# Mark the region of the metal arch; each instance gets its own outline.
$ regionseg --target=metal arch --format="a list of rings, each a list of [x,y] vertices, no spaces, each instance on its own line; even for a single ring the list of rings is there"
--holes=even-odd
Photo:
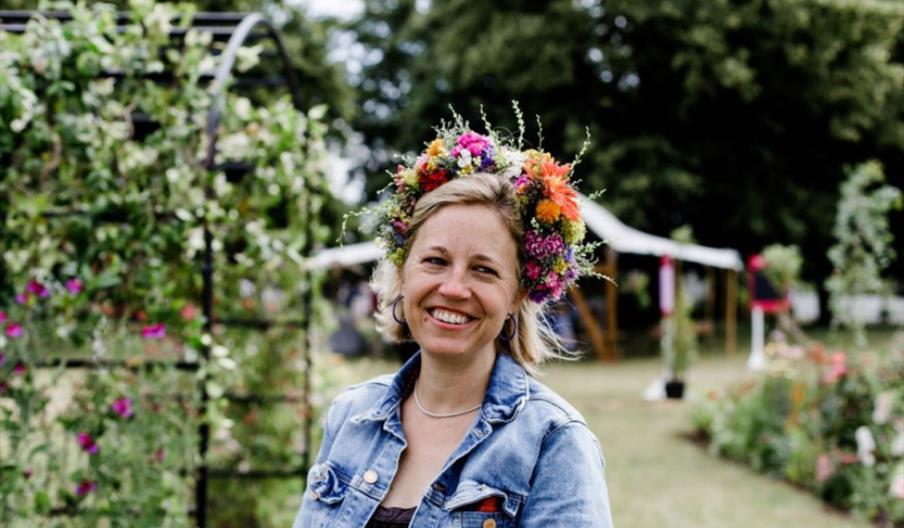
[[[232,74],[238,48],[243,45],[254,27],[260,24],[264,25],[270,37],[276,45],[278,52],[281,57],[286,80],[290,89],[293,104],[297,109],[301,109],[301,98],[296,77],[289,58],[281,35],[269,20],[260,13],[251,13],[242,18],[229,40],[226,48],[220,56],[220,60],[216,72],[209,88],[214,97],[213,104],[209,111],[206,132],[209,140],[205,165],[205,169],[213,169],[215,162],[216,143],[218,135],[217,131],[223,109],[226,82]]]

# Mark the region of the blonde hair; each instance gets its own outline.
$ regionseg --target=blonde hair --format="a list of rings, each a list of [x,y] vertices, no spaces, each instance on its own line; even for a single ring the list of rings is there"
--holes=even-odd
[[[507,177],[500,174],[478,173],[457,178],[424,195],[417,203],[407,232],[404,248],[407,256],[420,227],[435,213],[448,205],[484,205],[498,212],[518,247],[518,257],[519,285],[521,268],[524,262],[523,243],[524,226],[517,208],[514,189]],[[513,316],[517,327],[517,334],[513,339],[505,343],[496,342],[497,352],[508,353],[531,374],[536,374],[536,367],[548,359],[570,357],[557,336],[540,317],[544,307],[529,300],[526,295],[522,295],[522,301]],[[397,265],[384,255],[379,261],[371,279],[371,286],[378,296],[378,307],[375,315],[379,331],[391,342],[407,341],[411,339],[407,326],[399,324],[392,315],[393,303],[401,293],[401,276],[403,265]]]

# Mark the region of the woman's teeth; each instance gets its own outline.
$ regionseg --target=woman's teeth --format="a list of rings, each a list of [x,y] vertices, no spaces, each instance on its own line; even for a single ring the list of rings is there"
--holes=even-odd
[[[431,312],[431,314],[433,317],[441,321],[452,324],[465,324],[470,319],[466,316],[445,310],[440,309],[436,309]]]

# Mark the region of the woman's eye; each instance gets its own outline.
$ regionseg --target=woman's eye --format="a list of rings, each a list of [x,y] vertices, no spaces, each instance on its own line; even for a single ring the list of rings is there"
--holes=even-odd
[[[423,261],[424,263],[434,265],[441,265],[445,264],[445,260],[439,257],[426,257]]]
[[[496,276],[499,274],[493,269],[488,267],[480,266],[476,268],[475,269],[475,270],[481,273]]]

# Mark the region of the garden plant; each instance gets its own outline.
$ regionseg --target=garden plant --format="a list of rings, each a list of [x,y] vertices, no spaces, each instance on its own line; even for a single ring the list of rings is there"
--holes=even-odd
[[[0,244],[3,248],[0,287],[0,522],[5,526],[182,526],[191,524],[197,472],[202,463],[227,473],[300,467],[306,448],[301,423],[313,417],[302,392],[308,326],[298,322],[319,309],[319,276],[303,268],[304,257],[331,235],[322,215],[330,200],[325,181],[324,107],[299,111],[285,93],[261,98],[225,86],[213,168],[204,165],[211,139],[204,129],[218,93],[208,85],[224,48],[204,29],[191,28],[186,7],[137,0],[123,23],[110,5],[58,4],[72,16],[66,22],[35,16],[22,34],[0,33],[0,203]],[[300,470],[294,479],[252,496],[221,480],[211,509],[276,526],[302,487]],[[261,44],[238,49],[236,71],[250,72],[261,59]],[[203,461],[199,430],[210,427],[210,446]],[[214,321],[204,317],[205,292],[213,301]]]

